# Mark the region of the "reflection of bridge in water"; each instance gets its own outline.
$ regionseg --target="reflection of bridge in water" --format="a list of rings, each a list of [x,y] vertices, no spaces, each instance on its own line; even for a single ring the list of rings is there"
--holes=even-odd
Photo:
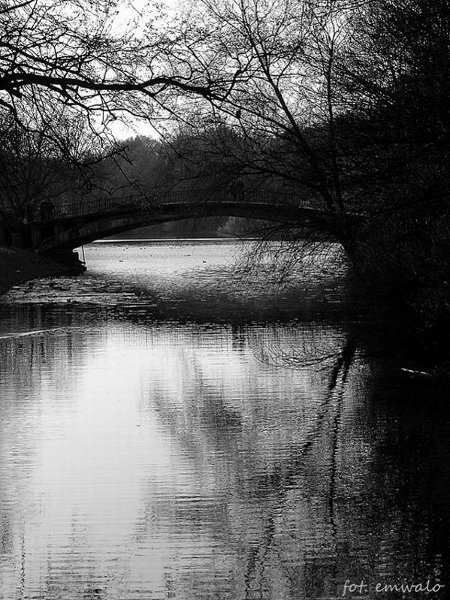
[[[71,252],[74,248],[108,236],[136,228],[171,221],[216,216],[227,216],[264,220],[296,227],[314,229],[335,236],[338,232],[337,225],[339,221],[336,213],[324,209],[320,202],[304,197],[297,193],[259,191],[255,192],[201,192],[189,190],[156,193],[151,196],[133,195],[105,198],[84,198],[75,202],[55,204],[43,202],[38,206],[28,209],[21,223],[6,219],[4,210],[4,227],[9,227],[13,245],[33,249],[42,254]]]

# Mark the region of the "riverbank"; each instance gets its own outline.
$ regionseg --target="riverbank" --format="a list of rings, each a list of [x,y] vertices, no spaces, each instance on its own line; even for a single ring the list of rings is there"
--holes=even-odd
[[[71,267],[65,266],[45,257],[43,257],[32,252],[14,248],[0,247],[0,294],[2,294],[12,287],[25,281],[36,278],[67,273],[73,270]]]

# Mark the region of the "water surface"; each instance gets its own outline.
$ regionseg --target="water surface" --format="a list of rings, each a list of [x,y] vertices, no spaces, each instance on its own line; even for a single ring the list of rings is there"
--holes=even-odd
[[[50,278],[22,284],[1,298],[0,310],[0,597],[6,599],[247,599],[318,599],[342,597],[345,582],[364,583],[362,598],[408,598],[400,592],[375,593],[375,584],[447,584],[449,550],[449,412],[445,390],[400,371],[401,358],[392,355],[392,341],[367,312],[349,309],[345,289],[345,264],[334,246],[316,263],[305,262],[284,286],[275,285],[269,264],[245,276],[238,272],[243,248],[233,243],[205,242],[93,244],[85,249],[89,271],[81,277]],[[413,592],[413,598],[445,598],[446,587],[435,594]]]

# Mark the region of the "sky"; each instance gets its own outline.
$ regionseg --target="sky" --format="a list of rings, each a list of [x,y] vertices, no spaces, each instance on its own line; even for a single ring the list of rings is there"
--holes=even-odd
[[[139,20],[139,16],[144,14],[146,10],[151,9],[156,7],[160,7],[167,12],[169,19],[172,14],[174,15],[187,3],[182,0],[157,0],[156,2],[152,0],[123,0],[120,16],[122,23],[125,24],[132,20]],[[121,140],[143,135],[156,139],[160,137],[158,132],[148,121],[142,120],[132,120],[128,118],[126,122],[119,120],[112,122],[109,129],[116,139]]]

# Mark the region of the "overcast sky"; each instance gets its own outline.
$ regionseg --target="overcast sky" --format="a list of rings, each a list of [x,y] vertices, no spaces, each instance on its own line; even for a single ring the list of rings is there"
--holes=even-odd
[[[159,6],[168,13],[168,18],[177,13],[183,6],[183,0],[159,0],[156,2],[153,0],[123,0],[123,6],[120,17],[125,27],[131,21],[139,21],[139,17],[145,18],[145,12]],[[144,135],[156,138],[160,137],[152,125],[144,120],[136,120],[132,122],[127,118],[128,124],[118,121],[112,122],[109,128],[116,138],[121,140],[140,135]]]

